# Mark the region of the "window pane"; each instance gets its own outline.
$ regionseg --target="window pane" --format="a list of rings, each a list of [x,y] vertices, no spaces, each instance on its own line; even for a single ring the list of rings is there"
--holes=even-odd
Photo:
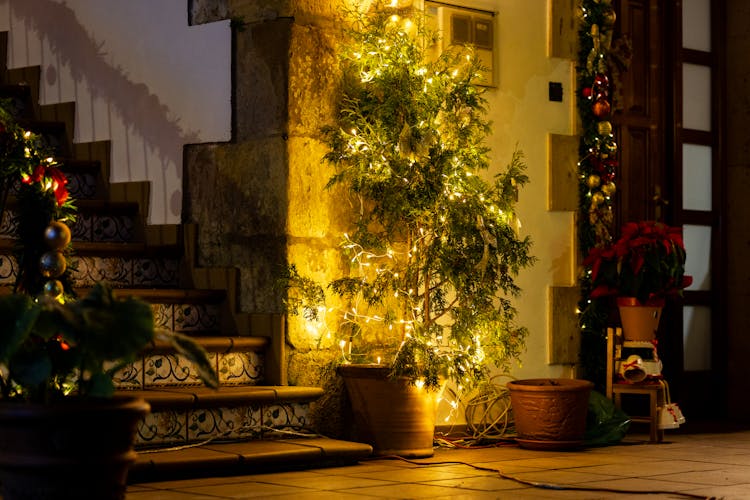
[[[710,211],[712,207],[712,148],[708,146],[689,144],[683,144],[683,170],[682,174],[683,184],[683,209],[688,210],[693,210]]]
[[[711,72],[708,66],[688,64],[683,64],[683,127],[687,129],[692,129],[706,131],[711,131]]]
[[[684,354],[683,361],[685,371],[691,371],[710,370],[712,366],[711,359],[712,348],[711,343],[711,311],[709,307],[697,306],[683,306],[683,338]]]
[[[683,40],[682,44],[684,48],[692,49],[710,52],[711,48],[710,17],[710,0],[683,0],[682,24]]]
[[[710,262],[711,236],[711,226],[683,225],[683,235],[686,251],[686,274],[693,277],[693,283],[687,290],[711,290],[711,284]]]

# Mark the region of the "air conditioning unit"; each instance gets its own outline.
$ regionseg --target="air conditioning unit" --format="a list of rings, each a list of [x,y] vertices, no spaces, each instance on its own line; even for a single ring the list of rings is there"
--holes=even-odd
[[[424,5],[429,27],[439,32],[441,38],[434,50],[441,51],[452,45],[471,45],[482,64],[486,69],[478,83],[487,86],[495,86],[495,56],[494,52],[495,38],[495,17],[493,12],[453,5],[441,2],[425,1]]]

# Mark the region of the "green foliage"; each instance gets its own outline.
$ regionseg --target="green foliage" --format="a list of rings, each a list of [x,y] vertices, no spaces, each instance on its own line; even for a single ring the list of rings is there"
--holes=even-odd
[[[62,282],[65,293],[61,300],[42,293],[47,280],[40,270],[40,257],[51,249],[44,232],[53,221],[71,222],[75,217],[75,207],[66,187],[67,180],[41,137],[22,129],[14,120],[11,101],[0,101],[0,216],[9,192],[14,192],[17,203],[15,208],[17,245],[15,251],[18,262],[17,279],[13,294],[0,295],[0,398],[48,403],[70,394],[83,397],[108,397],[114,393],[113,375],[120,368],[134,361],[155,338],[151,305],[134,298],[116,299],[108,287],[98,283],[85,298],[74,300],[69,264],[63,274],[52,276]],[[215,387],[218,381],[205,352],[189,338],[170,332],[160,332],[160,338],[170,341],[176,350],[199,368],[199,374],[207,385]],[[68,243],[62,250],[68,256],[72,250]]]
[[[137,356],[154,340],[154,327],[151,306],[135,298],[117,299],[108,287],[98,284],[84,298],[63,304],[45,295],[33,300],[29,295],[13,294],[0,297],[0,362],[5,368],[0,379],[0,392],[4,399],[21,399],[39,402],[51,402],[69,394],[87,397],[110,397],[114,390],[112,375],[117,368],[136,360]],[[181,353],[186,353],[191,361],[207,366],[206,354],[191,341],[177,336],[170,335],[163,338],[171,339]],[[216,376],[209,368],[203,381],[210,385],[216,387]]]
[[[490,164],[485,139],[490,129],[481,88],[474,84],[483,69],[469,50],[454,49],[432,58],[429,47],[436,37],[426,29],[422,14],[409,10],[396,11],[378,3],[369,14],[358,14],[341,52],[342,82],[336,124],[323,129],[329,151],[324,158],[337,169],[327,185],[344,187],[358,208],[351,233],[344,235],[342,251],[352,264],[349,275],[333,280],[326,289],[312,281],[305,281],[293,270],[288,305],[317,319],[328,290],[345,304],[331,328],[346,342],[353,341],[351,359],[375,361],[375,352],[391,365],[393,374],[422,380],[430,387],[436,387],[439,379],[451,379],[467,387],[485,376],[492,365],[503,367],[522,352],[527,331],[514,323],[516,311],[508,299],[520,292],[514,279],[520,270],[532,264],[529,238],[518,237],[514,207],[518,189],[528,181],[521,153],[515,152],[507,169],[489,182],[482,175]]]

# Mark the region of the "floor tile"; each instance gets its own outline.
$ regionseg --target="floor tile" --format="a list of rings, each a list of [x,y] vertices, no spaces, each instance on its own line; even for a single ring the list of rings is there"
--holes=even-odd
[[[430,498],[455,495],[470,494],[472,490],[465,490],[449,487],[436,486],[423,484],[403,483],[402,484],[343,490],[344,492],[356,494],[362,494],[391,499],[407,499]]]
[[[353,472],[348,476],[366,478],[379,479],[385,477],[392,481],[413,482],[431,481],[445,479],[451,479],[463,477],[467,474],[460,474],[436,470],[432,470],[429,468],[420,468],[418,469],[412,469],[395,471],[391,471],[384,475],[380,472],[358,473]]]
[[[187,488],[181,488],[179,491],[183,493],[195,495],[210,495],[216,497],[233,499],[236,498],[264,498],[274,496],[285,496],[289,498],[295,498],[300,494],[305,492],[305,489],[288,486],[255,482],[248,482],[246,483],[238,483]]]
[[[671,481],[705,485],[722,486],[744,485],[748,490],[748,495],[750,498],[750,469],[738,467],[732,468],[725,468],[717,470],[673,473],[663,476],[653,476],[652,479],[667,479]]]
[[[720,469],[727,467],[725,465],[706,462],[701,462],[682,460],[658,460],[644,462],[632,461],[625,463],[610,463],[579,468],[575,472],[585,472],[599,474],[607,474],[615,476],[628,477],[646,477],[684,472],[707,471]]]
[[[447,479],[429,482],[430,485],[484,491],[493,491],[514,490],[528,488],[529,486],[511,480],[498,477],[492,477],[483,476],[479,477],[467,477],[463,478]]]

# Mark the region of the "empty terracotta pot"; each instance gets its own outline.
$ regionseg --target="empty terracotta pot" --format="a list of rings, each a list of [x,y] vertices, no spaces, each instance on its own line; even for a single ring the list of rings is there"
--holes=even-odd
[[[518,442],[523,448],[540,449],[567,449],[582,446],[585,432],[589,396],[594,384],[585,380],[553,378],[510,381],[507,385],[510,392],[511,402]]]

